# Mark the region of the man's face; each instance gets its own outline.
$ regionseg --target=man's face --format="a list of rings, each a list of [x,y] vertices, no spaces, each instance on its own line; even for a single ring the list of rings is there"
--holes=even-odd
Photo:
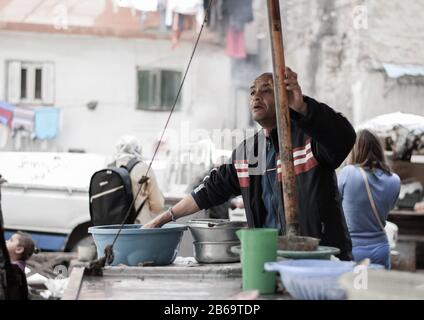
[[[264,127],[271,127],[275,126],[276,122],[275,103],[274,94],[273,79],[271,75],[262,75],[255,80],[251,86],[250,91],[250,109],[253,119],[257,122]]]

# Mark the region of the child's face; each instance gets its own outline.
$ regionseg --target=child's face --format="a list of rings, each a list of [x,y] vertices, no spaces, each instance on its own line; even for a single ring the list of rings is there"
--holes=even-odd
[[[20,238],[19,234],[13,234],[11,238],[5,242],[11,259],[12,261],[15,260],[19,259],[23,252],[24,252],[24,248],[20,243]]]

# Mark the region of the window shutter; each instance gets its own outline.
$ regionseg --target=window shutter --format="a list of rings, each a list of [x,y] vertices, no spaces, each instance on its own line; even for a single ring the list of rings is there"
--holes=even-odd
[[[7,95],[8,93],[7,98],[8,102],[13,103],[19,103],[20,99],[21,81],[21,63],[17,61],[11,61],[8,65],[8,77],[7,88],[8,88]]]
[[[55,80],[54,77],[54,64],[52,63],[45,63],[44,65],[43,63],[42,74],[42,103],[50,105],[54,104]]]
[[[160,81],[159,83],[160,77],[160,72],[156,69],[152,69],[154,70],[150,70],[149,83],[150,96],[148,109],[153,110],[157,110],[160,106],[160,98],[159,94],[160,90]]]
[[[180,85],[181,79],[181,73],[177,71],[163,70],[161,74],[161,108],[168,110],[172,107],[178,91]],[[180,103],[180,96],[177,102],[176,107],[178,110]]]
[[[170,110],[173,105],[174,100],[179,88],[182,76],[181,72],[169,70],[152,69],[150,70],[137,70],[138,92],[138,101],[137,108],[144,110]],[[179,107],[181,99],[178,99],[176,108]]]
[[[141,109],[147,109],[150,105],[151,95],[150,80],[149,82],[150,76],[150,72],[146,70],[139,70],[137,71],[138,79],[138,108]]]

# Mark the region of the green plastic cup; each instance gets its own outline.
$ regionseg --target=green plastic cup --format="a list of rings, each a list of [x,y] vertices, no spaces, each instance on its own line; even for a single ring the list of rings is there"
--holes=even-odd
[[[277,253],[277,244],[278,230],[276,229],[264,228],[259,228],[255,229],[242,229],[237,231],[237,235],[241,242],[241,253],[242,275],[243,291],[258,290],[260,294],[270,294],[275,292],[276,284],[276,272],[265,272],[264,265],[265,262],[272,262],[276,261]]]

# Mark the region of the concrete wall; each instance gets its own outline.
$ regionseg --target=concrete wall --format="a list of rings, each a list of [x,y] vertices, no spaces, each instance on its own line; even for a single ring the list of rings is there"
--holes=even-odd
[[[388,78],[382,68],[382,63],[424,65],[424,21],[420,15],[424,9],[424,4],[413,0],[400,1],[357,1],[335,0],[305,1],[286,0],[280,2],[283,19],[286,63],[299,74],[300,83],[305,94],[312,96],[328,104],[344,114],[355,124],[380,114],[399,111],[424,115],[424,106],[421,102],[424,92],[423,80],[419,77],[407,77],[400,79]],[[273,69],[269,59],[268,68]],[[264,54],[271,54],[264,50]]]
[[[152,154],[154,140],[158,138],[168,116],[168,112],[141,111],[136,109],[137,93],[136,68],[162,67],[184,71],[192,49],[192,43],[184,42],[175,50],[170,49],[170,41],[123,39],[65,35],[54,35],[27,33],[0,32],[0,41],[2,48],[0,52],[0,99],[6,100],[6,60],[52,61],[55,65],[55,106],[60,107],[62,111],[62,125],[59,137],[43,146],[45,150],[65,151],[71,148],[83,149],[89,152],[112,154],[114,143],[124,134],[136,134],[143,142],[146,155]],[[196,54],[183,89],[182,108],[173,115],[170,126],[179,129],[183,120],[189,120],[191,128],[199,127],[207,129],[220,128],[224,126],[226,119],[224,110],[230,110],[231,94],[229,61],[221,47],[201,43]],[[96,110],[88,110],[86,103],[92,100],[99,100]],[[30,150],[42,148],[38,141],[25,146]],[[13,144],[9,144],[9,148],[13,148]]]
[[[362,88],[356,92],[354,101],[358,98],[357,93],[361,94],[360,100],[355,111],[355,122],[358,123],[380,114],[398,111],[424,115],[424,76],[405,76],[398,78],[389,78],[380,64],[389,63],[399,65],[411,65],[424,66],[424,57],[422,53],[424,49],[424,21],[421,14],[424,9],[424,3],[410,0],[400,2],[388,1],[382,3],[375,1],[366,1],[367,15],[367,28],[359,30],[360,44],[360,53],[357,58],[358,70],[356,74],[357,86]]]
[[[382,71],[373,70],[363,74],[362,79],[353,86],[354,98],[356,105],[354,116],[355,123],[359,123],[382,114],[398,111],[406,113],[411,113],[420,115],[424,115],[424,77],[417,77],[407,76],[395,79],[389,77]]]

